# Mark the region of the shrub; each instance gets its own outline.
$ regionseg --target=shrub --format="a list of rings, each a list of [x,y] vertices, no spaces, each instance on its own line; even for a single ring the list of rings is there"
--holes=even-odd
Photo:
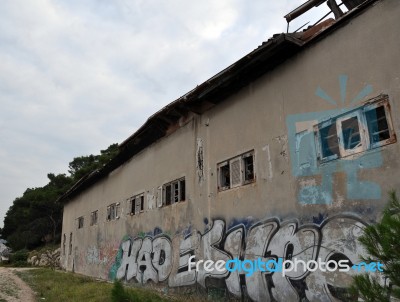
[[[21,249],[23,250],[16,251],[15,253],[10,254],[10,261],[13,266],[19,266],[17,267],[28,266],[27,261],[29,253],[29,251],[25,249]]]
[[[371,262],[380,262],[384,265],[383,272],[383,278],[388,280],[387,285],[383,285],[381,281],[377,278],[373,278],[367,274],[355,276],[352,288],[353,292],[358,293],[362,297],[364,301],[371,302],[377,301],[382,302],[390,301],[392,297],[400,298],[400,242],[399,238],[400,232],[400,202],[397,197],[395,192],[390,192],[388,205],[384,211],[381,222],[367,227],[363,235],[359,240],[366,249],[369,255],[364,261],[368,263]]]

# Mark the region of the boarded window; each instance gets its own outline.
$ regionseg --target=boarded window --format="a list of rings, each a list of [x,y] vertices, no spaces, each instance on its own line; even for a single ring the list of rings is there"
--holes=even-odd
[[[255,181],[255,172],[254,155],[254,151],[251,151],[221,163],[217,165],[218,177],[218,187],[219,191],[221,191],[240,186],[250,183]]]
[[[242,163],[241,157],[237,157],[239,158],[232,159],[230,162],[230,174],[231,182],[230,187],[236,187],[241,185],[242,183],[242,167],[241,163]]]

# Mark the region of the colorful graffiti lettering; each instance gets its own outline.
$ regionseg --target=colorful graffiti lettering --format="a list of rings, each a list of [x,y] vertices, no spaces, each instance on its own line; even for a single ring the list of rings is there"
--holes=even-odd
[[[172,240],[164,234],[142,238],[127,238],[122,242],[110,275],[114,279],[122,279],[128,282],[132,280],[139,283],[154,282],[166,282],[170,288],[198,284],[207,290],[209,280],[222,280],[229,295],[240,297],[247,296],[254,301],[309,301],[331,301],[342,298],[354,272],[326,272],[318,271],[312,272],[301,270],[289,272],[285,277],[278,273],[264,272],[256,272],[250,276],[245,276],[245,272],[237,271],[230,273],[226,270],[218,270],[206,271],[200,267],[199,271],[188,269],[188,260],[193,254],[197,260],[229,260],[234,258],[252,260],[263,258],[265,262],[271,259],[296,259],[305,261],[321,259],[323,261],[346,259],[353,263],[360,261],[359,257],[365,255],[364,250],[357,241],[366,225],[358,217],[344,215],[325,219],[319,224],[299,225],[297,220],[282,222],[275,218],[256,223],[247,229],[245,225],[239,224],[226,231],[225,221],[214,220],[211,227],[203,234],[195,230],[187,237],[176,237]],[[174,247],[179,247],[178,251],[174,252]]]

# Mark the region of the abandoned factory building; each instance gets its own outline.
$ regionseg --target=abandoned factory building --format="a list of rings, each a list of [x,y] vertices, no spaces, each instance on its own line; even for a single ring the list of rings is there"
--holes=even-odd
[[[387,192],[400,188],[400,149],[396,136],[400,131],[400,0],[344,0],[341,6],[330,0],[310,0],[284,17],[289,21],[317,5],[328,5],[333,13],[320,22],[302,31],[277,34],[244,57],[151,116],[141,128],[119,145],[119,154],[103,168],[83,178],[59,200],[64,204],[61,263],[66,270],[110,280],[120,279],[127,283],[151,284],[170,291],[199,292],[209,296],[211,292],[231,298],[245,298],[254,301],[336,301],[343,299],[354,272],[310,271],[300,269],[286,274],[257,271],[249,275],[245,271],[207,270],[200,264],[198,270],[188,268],[188,259],[193,255],[195,260],[227,260],[285,259],[337,261],[344,259],[358,264],[365,251],[357,240],[366,225],[376,222],[387,202]]]

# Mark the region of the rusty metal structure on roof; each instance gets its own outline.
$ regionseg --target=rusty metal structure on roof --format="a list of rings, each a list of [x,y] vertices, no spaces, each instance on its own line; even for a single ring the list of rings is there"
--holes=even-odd
[[[329,15],[330,15],[332,12],[336,20],[342,17],[344,14],[340,7],[343,5],[350,11],[357,7],[365,2],[369,2],[366,0],[344,0],[339,4],[337,4],[336,0],[309,0],[289,13],[284,16],[288,24],[288,33],[289,31],[289,23],[293,20],[307,12],[315,7],[317,7],[326,3],[330,10],[330,12],[324,16],[313,25],[314,26],[318,24],[323,20]]]

